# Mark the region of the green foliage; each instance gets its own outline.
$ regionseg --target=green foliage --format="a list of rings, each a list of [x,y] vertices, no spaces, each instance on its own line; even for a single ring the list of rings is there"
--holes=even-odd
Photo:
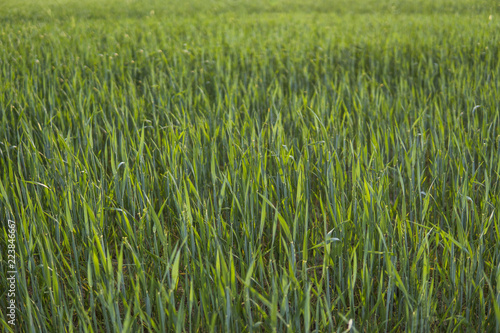
[[[317,1],[210,1],[161,3],[157,1],[100,2],[86,1],[6,3],[0,17],[0,207],[2,225],[0,245],[0,308],[5,309],[7,218],[17,222],[18,283],[17,287],[18,329],[29,332],[270,331],[406,331],[498,331],[500,327],[500,200],[500,47],[500,8],[492,1]],[[8,332],[7,318],[0,312],[0,326]]]

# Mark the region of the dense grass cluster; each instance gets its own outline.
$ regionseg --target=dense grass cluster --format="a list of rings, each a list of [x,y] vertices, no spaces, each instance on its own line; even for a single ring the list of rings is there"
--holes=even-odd
[[[390,332],[499,331],[500,327],[500,107],[500,11],[495,3],[487,1],[370,1],[310,2],[281,0],[276,2],[173,2],[169,5],[153,2],[62,2],[8,4],[0,17],[0,222],[0,325],[3,331],[50,332],[134,332],[341,331]],[[5,313],[7,219],[17,222],[17,327],[8,325]]]

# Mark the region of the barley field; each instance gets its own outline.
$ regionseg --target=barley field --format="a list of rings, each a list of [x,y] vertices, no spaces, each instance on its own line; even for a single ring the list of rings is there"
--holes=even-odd
[[[0,5],[0,327],[3,332],[500,332],[500,2],[490,0],[378,0],[273,0],[103,1],[91,0],[5,0]],[[15,303],[15,320],[7,309],[12,299]],[[17,273],[14,280],[7,280],[14,269]]]

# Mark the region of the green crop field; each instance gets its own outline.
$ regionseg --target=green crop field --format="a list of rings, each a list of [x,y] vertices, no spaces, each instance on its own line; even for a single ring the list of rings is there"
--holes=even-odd
[[[491,0],[318,0],[193,0],[187,1],[7,0],[0,3],[0,323],[2,332],[500,332],[500,2]]]

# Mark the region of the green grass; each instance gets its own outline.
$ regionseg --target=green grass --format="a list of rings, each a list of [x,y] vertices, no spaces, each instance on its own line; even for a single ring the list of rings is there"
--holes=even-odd
[[[0,225],[0,325],[3,331],[44,332],[176,332],[346,331],[350,319],[356,332],[492,332],[500,330],[500,57],[500,8],[495,1],[337,1],[261,1],[135,2],[82,1],[9,2],[0,12]],[[6,324],[7,219],[17,222],[17,327]]]

